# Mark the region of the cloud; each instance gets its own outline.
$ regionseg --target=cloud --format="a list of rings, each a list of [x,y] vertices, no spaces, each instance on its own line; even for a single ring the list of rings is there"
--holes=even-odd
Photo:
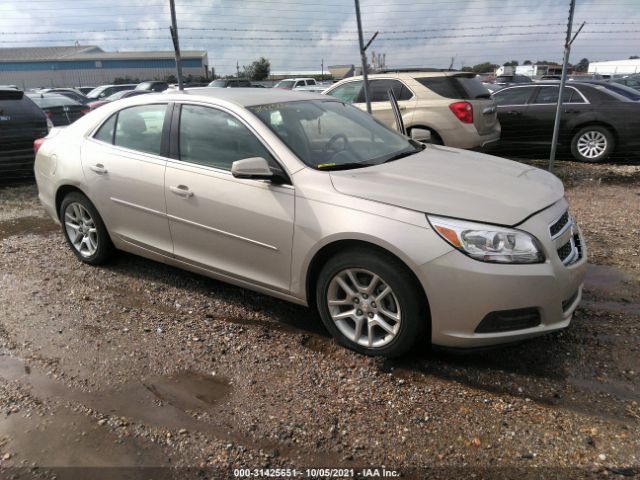
[[[562,60],[569,0],[539,0],[534,3],[527,0],[361,0],[363,23],[367,39],[376,31],[380,32],[370,49],[386,54],[388,66],[419,66],[448,67],[453,57],[455,67],[489,61],[499,64],[509,60]],[[242,66],[263,55],[271,60],[273,70],[318,70],[321,65],[359,63],[354,7],[352,0],[331,0],[315,3],[309,0],[247,0],[242,2],[217,0],[176,0],[182,49],[208,50],[210,63],[218,73],[233,73],[237,62]],[[170,14],[167,0],[150,0],[146,3],[112,0],[108,3],[44,0],[4,0],[0,6],[0,43],[2,47],[59,45],[75,43],[96,44],[107,50],[172,50],[169,35]],[[576,12],[576,28],[584,19],[588,22],[574,45],[572,59],[617,59],[640,53],[640,9],[633,7],[632,2],[604,3],[599,0],[581,0]]]

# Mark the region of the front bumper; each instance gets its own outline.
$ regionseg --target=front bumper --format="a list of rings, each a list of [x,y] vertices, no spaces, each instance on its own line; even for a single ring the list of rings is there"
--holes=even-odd
[[[432,343],[439,346],[463,348],[480,347],[523,340],[567,327],[582,297],[582,286],[586,270],[586,250],[581,232],[575,227],[573,234],[577,234],[581,241],[581,256],[575,263],[565,266],[559,257],[557,250],[558,239],[552,240],[548,226],[568,208],[566,201],[562,200],[546,210],[529,219],[516,227],[535,235],[542,245],[545,252],[546,261],[540,264],[520,265],[491,264],[475,260],[456,250],[450,252],[422,266],[418,274],[427,294],[431,311]],[[489,313],[532,308],[538,310],[540,321],[538,325],[523,329],[486,333],[475,332],[479,324]]]

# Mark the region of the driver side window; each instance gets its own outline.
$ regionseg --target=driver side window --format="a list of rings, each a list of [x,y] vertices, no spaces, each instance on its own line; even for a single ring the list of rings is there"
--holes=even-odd
[[[262,157],[271,163],[275,162],[267,149],[247,127],[230,114],[213,108],[195,105],[182,105],[180,117],[179,136],[179,148],[180,160],[193,163],[230,171],[234,161],[252,157]]]

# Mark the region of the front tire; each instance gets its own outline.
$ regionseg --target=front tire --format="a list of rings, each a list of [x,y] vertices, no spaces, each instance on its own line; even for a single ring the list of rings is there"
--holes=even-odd
[[[574,136],[571,145],[571,151],[575,159],[579,161],[593,163],[603,161],[609,157],[613,151],[615,146],[615,140],[613,134],[607,128],[596,125],[581,128]]]
[[[323,323],[339,344],[358,352],[374,356],[397,357],[409,351],[425,329],[427,322],[427,314],[423,295],[407,267],[393,257],[374,251],[349,250],[336,255],[327,262],[319,274],[316,291],[316,303]]]
[[[79,192],[71,192],[65,196],[60,205],[59,216],[67,243],[78,259],[85,263],[93,265],[103,264],[109,260],[113,252],[113,246],[107,230],[97,210],[86,196]]]

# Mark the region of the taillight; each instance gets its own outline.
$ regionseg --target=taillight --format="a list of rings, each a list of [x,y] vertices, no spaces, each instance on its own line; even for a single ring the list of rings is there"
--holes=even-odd
[[[40,148],[44,142],[45,140],[45,138],[40,138],[35,140],[33,145],[34,153],[37,154]]]
[[[84,115],[90,112],[92,110],[89,108],[84,108],[80,110],[83,115]]]
[[[468,102],[457,102],[449,105],[450,109],[461,122],[469,124],[473,124],[473,109],[472,105]]]

